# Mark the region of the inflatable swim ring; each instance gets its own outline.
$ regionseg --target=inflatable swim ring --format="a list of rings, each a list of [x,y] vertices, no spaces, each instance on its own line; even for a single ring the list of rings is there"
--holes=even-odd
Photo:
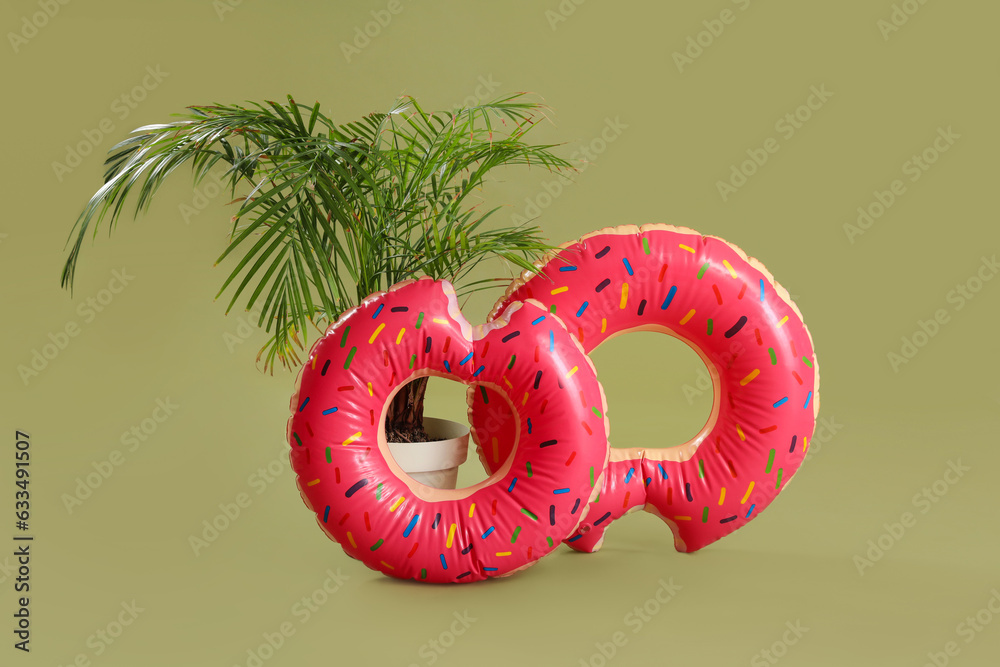
[[[573,532],[586,515],[592,497],[598,493],[608,456],[604,395],[588,356],[557,318],[534,301],[511,303],[486,324],[473,328],[460,313],[453,288],[449,283],[424,279],[397,284],[387,292],[373,295],[335,322],[313,346],[297,380],[287,430],[292,465],[303,500],[315,513],[320,527],[350,555],[387,576],[429,582],[468,582],[511,574],[548,553]],[[388,451],[383,424],[388,403],[403,384],[426,375],[446,377],[490,391],[490,401],[511,417],[504,438],[481,436],[493,474],[483,482],[464,489],[442,490],[421,484],[403,473]]]
[[[671,527],[677,551],[695,551],[742,527],[768,506],[794,475],[806,454],[819,408],[818,369],[810,335],[792,299],[760,262],[722,239],[663,224],[602,229],[570,243],[538,265],[537,273],[525,272],[497,303],[490,317],[496,317],[511,303],[533,297],[559,316],[588,353],[610,338],[634,331],[660,331],[684,341],[696,351],[710,370],[715,399],[709,420],[692,440],[674,447],[612,448],[603,487],[586,520],[566,543],[578,550],[592,552],[601,547],[607,527],[621,516],[641,508],[661,518]],[[509,414],[483,404],[494,399],[489,391],[468,392],[477,443],[507,440],[512,424]],[[496,468],[492,457],[480,455],[488,471]]]

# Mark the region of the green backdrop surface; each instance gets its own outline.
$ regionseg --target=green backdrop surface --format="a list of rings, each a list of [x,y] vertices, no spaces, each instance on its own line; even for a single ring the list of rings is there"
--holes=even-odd
[[[705,3],[522,1],[511,2],[182,0],[166,3],[7,0],[2,6],[5,149],[0,245],[2,446],[0,453],[0,576],[4,665],[446,665],[568,664],[994,665],[1000,650],[1000,523],[996,514],[1000,390],[996,386],[1000,232],[997,227],[999,6],[985,2],[721,0]],[[585,161],[570,181],[539,170],[507,170],[482,193],[504,219],[536,218],[552,242],[561,243],[603,226],[664,222],[723,237],[762,260],[796,300],[813,335],[822,373],[820,427],[795,482],[749,526],[696,554],[676,554],[667,527],[650,515],[634,514],[616,524],[595,556],[560,550],[514,578],[467,586],[422,586],[385,579],[349,558],[323,535],[300,499],[287,463],[284,431],[294,374],[259,372],[253,361],[266,336],[213,297],[227,273],[212,264],[224,246],[232,207],[209,185],[195,193],[180,172],[147,214],[86,246],[73,296],[58,287],[65,240],[76,214],[101,181],[103,153],[136,126],[163,121],[189,104],[269,99],[317,100],[338,123],[387,107],[399,94],[413,94],[427,108],[444,108],[518,91],[536,91],[554,110],[536,140],[563,143],[563,155]],[[592,354],[607,392],[614,446],[677,444],[695,433],[711,409],[697,356],[672,338],[636,333]],[[17,429],[31,435],[31,653],[15,650],[15,446]],[[464,420],[463,388],[435,380],[428,401],[431,414]],[[464,310],[471,322],[482,321],[499,292],[470,299]],[[242,494],[250,501],[214,536],[205,529]],[[471,462],[460,471],[462,484],[484,477]]]

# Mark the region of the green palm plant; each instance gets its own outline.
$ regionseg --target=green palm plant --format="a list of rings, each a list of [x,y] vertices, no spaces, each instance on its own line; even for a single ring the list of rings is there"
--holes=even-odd
[[[107,219],[109,233],[114,229],[130,195],[135,195],[134,217],[145,211],[169,174],[189,161],[196,187],[217,165],[226,169],[222,178],[237,205],[228,244],[215,264],[233,255],[238,260],[215,297],[230,291],[227,314],[243,296],[247,312],[261,301],[258,325],[271,335],[256,357],[272,374],[276,362],[288,368],[300,365],[299,351],[307,349],[309,327],[320,331],[370,294],[407,278],[423,276],[454,281],[460,295],[489,287],[501,279],[470,279],[470,273],[484,260],[498,257],[520,268],[532,269],[531,261],[549,249],[536,226],[487,226],[487,221],[500,207],[485,208],[472,197],[494,168],[513,165],[536,165],[555,172],[574,168],[550,150],[556,146],[527,144],[524,137],[545,115],[546,107],[518,93],[476,106],[445,112],[425,112],[414,98],[402,97],[385,113],[372,113],[355,122],[337,125],[315,105],[273,102],[189,107],[175,122],[143,126],[109,150],[103,186],[90,198],[69,235],[69,252],[62,274],[62,286],[71,290],[85,237]],[[390,406],[387,429],[400,430],[421,426],[426,378],[408,385]]]

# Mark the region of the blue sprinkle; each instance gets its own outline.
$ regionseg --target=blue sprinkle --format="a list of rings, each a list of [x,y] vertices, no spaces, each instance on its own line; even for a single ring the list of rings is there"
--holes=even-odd
[[[625,484],[629,483],[635,472],[634,466],[633,468],[630,468],[625,478]]]
[[[812,391],[808,391],[807,398],[803,407],[803,408],[807,408],[810,402],[812,394]]]
[[[328,504],[325,508],[323,520],[325,524],[328,520],[331,508]]]
[[[508,492],[512,492],[513,489],[517,481],[517,477],[513,478],[508,488]]]
[[[530,435],[532,431],[532,425],[531,420],[529,417],[527,420],[528,434]]]
[[[482,569],[484,570],[482,571],[496,571],[499,569],[495,567],[485,567],[485,565]]]
[[[576,317],[581,317],[584,312],[590,303],[588,301],[584,301],[582,305],[580,307],[576,315]]]
[[[670,289],[666,298],[661,307],[662,310],[666,310],[671,303],[677,291],[677,286],[675,285]]]
[[[568,488],[561,488],[557,489],[554,489],[553,492],[555,494],[562,494],[569,493],[570,489]]]
[[[384,307],[384,303],[379,305],[372,317],[372,319],[378,318],[377,317],[383,309]]]
[[[568,265],[570,266],[563,266],[559,268],[559,272],[576,271],[577,267],[573,265]]]
[[[490,526],[484,533],[483,532],[482,539],[484,539],[494,532],[495,528],[494,526]]]
[[[444,360],[444,362],[443,362],[445,367],[448,372],[451,372],[451,368],[449,363],[448,360]]]
[[[411,520],[406,528],[403,533],[403,538],[409,537],[409,536],[416,524],[419,519],[420,515],[416,514]]]
[[[773,404],[774,409],[775,408],[779,407],[785,403],[789,400],[787,396],[782,398]]]
[[[300,406],[299,411],[300,412],[305,408],[310,399],[309,397],[305,397],[307,398],[302,402]]]
[[[485,370],[485,366],[480,366],[474,374],[473,377],[477,377],[479,375]]]
[[[566,540],[567,543],[573,542],[582,538],[584,534],[580,534]]]
[[[542,315],[536,319],[531,322],[532,325],[536,325],[543,321],[544,320],[546,316]]]
[[[634,272],[627,258],[622,258],[622,260],[627,270],[629,275],[632,276],[634,275]]]
[[[550,331],[549,342],[549,352],[554,351],[554,333],[551,329]]]
[[[668,479],[668,476],[662,464],[658,464],[658,467],[660,471],[663,478],[664,479]]]
[[[443,567],[447,571],[448,567],[446,563],[445,558],[443,554],[440,554],[440,560]]]
[[[746,515],[746,518],[749,519],[755,507],[755,504],[752,504],[748,511]]]
[[[762,303],[765,299],[764,290],[765,290],[764,285],[764,280],[760,278],[760,300]]]
[[[647,486],[651,483],[652,479],[651,477],[647,477],[645,481],[645,485]]]
[[[322,412],[322,415],[328,415],[338,411],[338,407],[332,407]]]
[[[463,365],[469,361],[473,357],[473,353],[474,352],[470,351],[467,356],[460,361],[460,365]]]

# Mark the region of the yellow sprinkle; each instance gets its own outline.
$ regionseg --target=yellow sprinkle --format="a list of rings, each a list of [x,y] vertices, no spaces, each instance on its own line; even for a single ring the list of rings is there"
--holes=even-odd
[[[369,340],[369,344],[372,344],[380,333],[385,327],[385,322],[379,324],[379,325],[375,331],[371,336]]]
[[[568,286],[563,286],[558,288],[551,290],[550,294],[554,295],[562,293],[568,291]]]
[[[370,396],[373,396],[373,387],[371,382],[369,382],[368,381],[367,386],[369,393]]]
[[[307,482],[307,486],[313,486],[319,483],[320,483],[320,479],[318,478]]]
[[[492,439],[492,445],[493,459],[496,464],[499,459],[498,444],[498,438],[494,436]]]
[[[809,444],[808,437],[804,435],[803,440],[804,443],[803,448],[803,454],[807,451]]]
[[[435,323],[446,325],[448,324],[448,321],[441,318],[432,318],[432,321]]]
[[[357,545],[353,537],[352,533],[348,530],[347,535],[347,536],[352,547],[357,548]]]
[[[747,501],[754,487],[755,482],[751,481],[749,484],[744,496],[741,501],[741,504],[745,504]]]
[[[679,244],[679,247],[683,250],[693,253],[695,252],[694,249],[688,246],[683,244]]]
[[[401,496],[400,496],[390,508],[390,512],[394,512],[405,500],[405,497]]]
[[[451,548],[453,543],[454,533],[455,535],[456,524],[452,523],[449,530],[446,542],[446,548]]]
[[[475,503],[472,503],[469,510],[469,515],[468,513],[469,518],[472,518],[476,505]]]
[[[683,325],[687,323],[693,317],[695,313],[695,309],[691,309],[680,321],[680,324]]]
[[[620,309],[624,309],[626,307],[628,295],[628,284],[623,282],[622,288],[620,304]]]
[[[724,501],[726,493],[726,488],[722,486],[720,493],[718,504],[721,505],[725,502]]]
[[[750,382],[758,376],[760,372],[759,369],[755,369],[740,381],[741,386],[744,386]]]
[[[527,401],[529,397],[529,393],[527,392],[525,392],[522,402],[522,405],[526,405]]]
[[[496,556],[499,557],[503,557],[510,556],[512,552],[507,551],[509,552],[496,552]]]
[[[568,378],[572,377],[578,370],[578,366],[574,366],[571,370],[566,373],[565,377]]]
[[[396,569],[391,565],[386,562],[387,561],[382,560],[381,563],[381,564],[390,569],[392,570]]]
[[[779,328],[788,321],[789,317],[786,315],[778,322],[777,327],[778,328]]]
[[[507,385],[508,386],[512,388],[513,388],[513,386],[509,379],[504,374],[503,378],[502,378]]]
[[[734,278],[738,277],[736,272],[732,266],[728,261],[724,259],[723,262],[724,267],[729,271],[730,275]]]
[[[606,330],[607,321],[606,318],[602,318],[601,333],[604,333]]]
[[[396,345],[400,344],[405,332],[405,327],[402,327],[399,332],[396,338]]]
[[[352,443],[358,439],[362,436],[362,432],[357,432],[352,435],[344,441],[343,441],[342,445],[346,446],[347,445]]]
[[[692,517],[688,516],[674,516],[674,520],[690,521]]]
[[[312,361],[312,365],[311,366],[313,370],[315,369],[317,358],[318,357],[314,356]]]

